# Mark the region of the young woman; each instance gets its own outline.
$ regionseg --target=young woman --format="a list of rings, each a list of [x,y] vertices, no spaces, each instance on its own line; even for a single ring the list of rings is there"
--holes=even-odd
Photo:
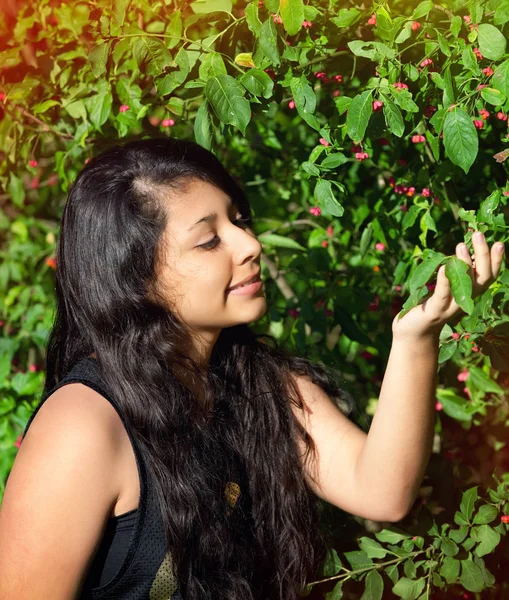
[[[256,336],[248,326],[266,313],[267,304],[260,278],[261,245],[253,231],[250,206],[240,188],[212,154],[193,143],[170,139],[146,139],[115,146],[93,159],[76,177],[64,209],[56,256],[56,314],[47,349],[47,376],[41,401],[31,417],[7,484],[0,517],[0,599],[67,600],[77,598],[108,600],[293,600],[325,558],[326,542],[319,533],[318,497],[351,513],[375,520],[397,521],[410,510],[431,452],[439,333],[444,323],[459,313],[442,269],[433,296],[393,324],[393,344],[376,414],[368,435],[354,422],[355,404],[328,368],[279,349],[270,336]],[[493,282],[500,269],[503,255],[476,240],[476,273],[468,254],[459,256],[468,263],[477,294]]]

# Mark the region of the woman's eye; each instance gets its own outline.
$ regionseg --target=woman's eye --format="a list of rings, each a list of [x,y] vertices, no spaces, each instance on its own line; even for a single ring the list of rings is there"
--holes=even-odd
[[[207,250],[212,250],[220,248],[220,239],[218,236],[214,236],[210,241],[197,247]],[[247,227],[251,226],[249,225],[250,219],[239,217],[233,222],[240,223],[240,226]]]

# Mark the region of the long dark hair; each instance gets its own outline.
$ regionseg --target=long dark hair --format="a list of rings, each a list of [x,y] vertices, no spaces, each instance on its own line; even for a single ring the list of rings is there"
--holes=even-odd
[[[62,217],[56,255],[56,313],[47,348],[45,394],[59,382],[75,363],[94,352],[102,374],[143,449],[158,497],[168,545],[171,550],[180,588],[186,600],[293,600],[323,562],[327,547],[325,536],[319,532],[319,502],[306,483],[296,442],[299,435],[306,444],[305,460],[317,451],[312,439],[296,419],[289,403],[304,406],[292,375],[305,375],[324,390],[346,415],[357,411],[352,397],[338,386],[339,376],[328,367],[282,350],[272,336],[254,333],[246,323],[222,329],[207,366],[200,365],[184,353],[192,334],[157,295],[156,280],[161,238],[169,218],[161,203],[161,192],[169,188],[177,191],[191,180],[206,181],[228,194],[251,225],[251,210],[246,196],[214,155],[198,145],[188,141],[152,138],[135,140],[104,150],[79,172],[70,190]],[[224,475],[234,462],[244,476],[241,496],[247,509],[242,533],[233,528],[224,508]],[[173,372],[175,364],[199,380],[205,391],[205,403],[201,403]],[[212,427],[207,408],[214,404]]]

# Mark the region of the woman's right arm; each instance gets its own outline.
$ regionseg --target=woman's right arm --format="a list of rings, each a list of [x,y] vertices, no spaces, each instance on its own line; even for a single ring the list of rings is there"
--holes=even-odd
[[[105,525],[120,494],[118,468],[121,445],[115,410],[107,400],[86,386],[69,384],[60,388],[49,397],[34,418],[18,452],[8,479],[0,512],[0,600],[72,600],[78,596],[87,570],[100,542]]]

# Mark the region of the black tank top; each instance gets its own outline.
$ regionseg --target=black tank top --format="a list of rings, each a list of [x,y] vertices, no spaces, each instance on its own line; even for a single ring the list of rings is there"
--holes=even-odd
[[[138,508],[108,520],[98,549],[94,555],[84,580],[78,600],[183,600],[173,569],[171,553],[166,551],[162,519],[158,508],[156,496],[143,455],[119,407],[111,395],[105,382],[101,376],[96,360],[88,356],[76,364],[67,375],[42,398],[30,418],[23,433],[24,437],[32,421],[45,400],[60,387],[70,383],[80,383],[92,388],[112,404],[122,420],[130,439],[136,458],[140,482],[140,499]],[[240,494],[238,483],[229,481],[225,490],[225,495],[228,503],[227,512],[232,511]]]

